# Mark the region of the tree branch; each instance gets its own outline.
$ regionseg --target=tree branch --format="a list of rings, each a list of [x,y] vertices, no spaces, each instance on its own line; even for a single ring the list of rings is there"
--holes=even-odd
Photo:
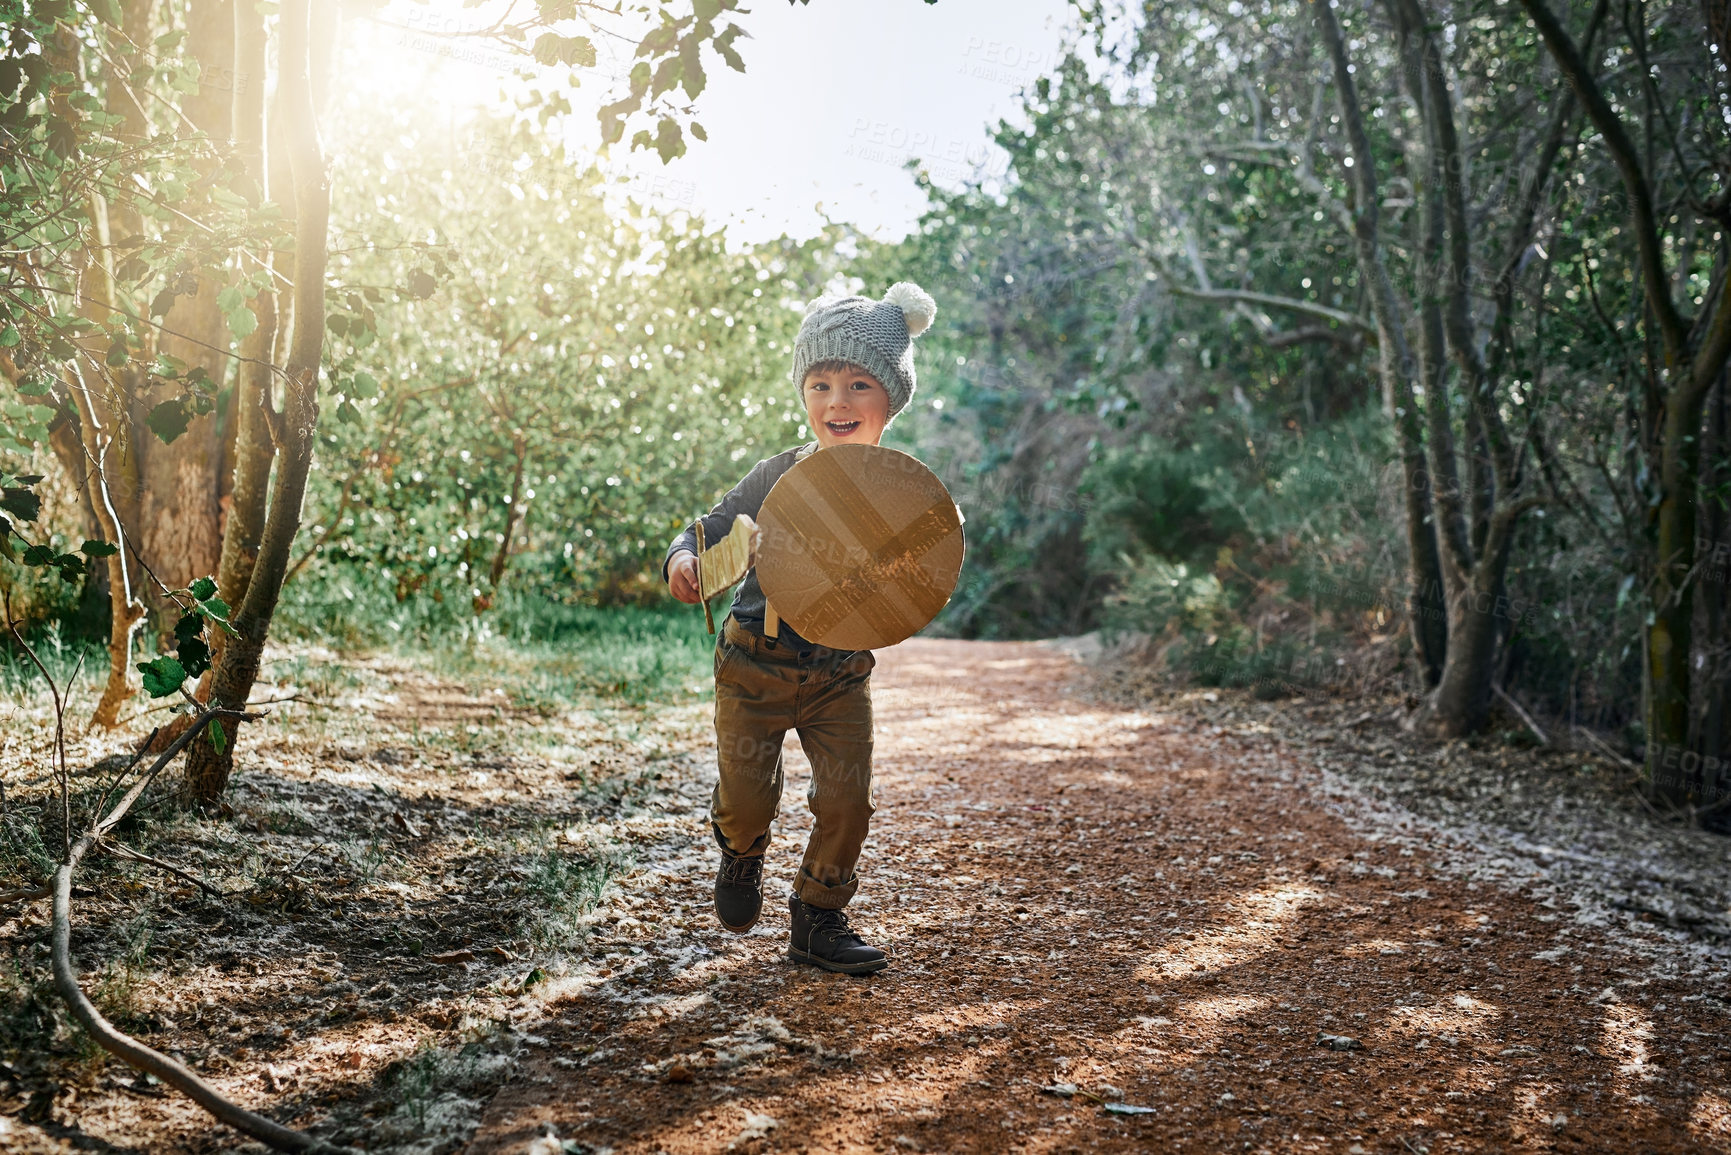
[[[1603,138],[1624,181],[1637,241],[1643,280],[1660,329],[1669,368],[1681,368],[1686,355],[1686,327],[1671,295],[1653,201],[1652,190],[1635,145],[1621,119],[1611,107],[1574,42],[1544,0],[1520,0]]]
[[[119,857],[154,866],[195,886],[213,897],[227,897],[225,892],[199,879],[183,869],[172,864],[135,850],[122,844],[102,839],[99,843],[100,848]]]
[[[1304,300],[1251,291],[1223,289],[1203,290],[1175,284],[1168,277],[1166,287],[1174,295],[1195,299],[1254,304],[1283,309],[1319,317],[1365,333],[1374,341],[1377,337],[1377,328],[1372,322],[1351,312]]]

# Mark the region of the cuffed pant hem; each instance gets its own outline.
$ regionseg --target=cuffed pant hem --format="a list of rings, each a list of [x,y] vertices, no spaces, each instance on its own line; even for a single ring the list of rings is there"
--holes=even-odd
[[[830,886],[821,883],[802,867],[795,886],[795,894],[808,905],[822,909],[843,909],[857,893],[859,882],[857,874],[845,882]]]
[[[769,832],[762,833],[746,850],[734,851],[722,831],[720,825],[712,819],[711,826],[713,835],[716,842],[724,851],[742,857],[760,856],[765,853],[769,839]]]

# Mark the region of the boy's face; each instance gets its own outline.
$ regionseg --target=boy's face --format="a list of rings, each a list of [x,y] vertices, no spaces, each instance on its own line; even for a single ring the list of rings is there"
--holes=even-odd
[[[809,426],[814,432],[821,449],[840,444],[878,444],[889,418],[889,398],[883,384],[859,367],[829,368],[819,367],[807,372],[803,390]]]

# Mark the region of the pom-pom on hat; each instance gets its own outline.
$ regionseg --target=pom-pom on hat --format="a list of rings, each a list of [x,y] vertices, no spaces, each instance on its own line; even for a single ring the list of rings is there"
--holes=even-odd
[[[810,367],[835,360],[858,365],[880,381],[889,395],[889,414],[892,418],[909,404],[916,387],[912,339],[929,328],[937,308],[932,298],[914,283],[902,282],[893,285],[879,302],[862,296],[822,297],[810,303],[794,345],[793,378],[804,405],[804,379]]]

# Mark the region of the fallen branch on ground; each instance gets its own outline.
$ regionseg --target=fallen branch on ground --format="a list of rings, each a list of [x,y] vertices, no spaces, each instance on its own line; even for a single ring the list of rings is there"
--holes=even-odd
[[[1584,738],[1599,751],[1627,770],[1639,776],[1644,774],[1643,768],[1618,752],[1596,734],[1584,727],[1574,726],[1574,732]]]
[[[315,1155],[352,1155],[351,1149],[339,1147],[245,1109],[228,1100],[186,1066],[117,1029],[95,1007],[82,990],[70,950],[72,875],[88,851],[103,844],[104,836],[122,820],[142,794],[203,729],[217,719],[257,720],[263,714],[207,706],[198,707],[191,721],[107,813],[95,819],[75,843],[68,840],[64,858],[52,876],[51,960],[56,989],[77,1020],[102,1049],[191,1098],[219,1121],[280,1151],[305,1152]],[[12,632],[50,684],[57,716],[57,751],[62,785],[62,807],[68,812],[64,752],[58,737],[63,731],[64,699],[45,668],[14,628]],[[155,859],[109,844],[105,847],[183,873]],[[136,765],[149,745],[148,739],[110,790]]]
[[[172,864],[135,850],[122,844],[103,839],[98,845],[101,849],[120,857],[154,866],[183,880],[199,888],[208,894],[218,898],[225,897],[227,893],[199,879],[183,869]]]
[[[1517,715],[1535,737],[1540,745],[1549,745],[1549,740],[1531,716],[1500,686],[1493,683],[1492,689]]]

